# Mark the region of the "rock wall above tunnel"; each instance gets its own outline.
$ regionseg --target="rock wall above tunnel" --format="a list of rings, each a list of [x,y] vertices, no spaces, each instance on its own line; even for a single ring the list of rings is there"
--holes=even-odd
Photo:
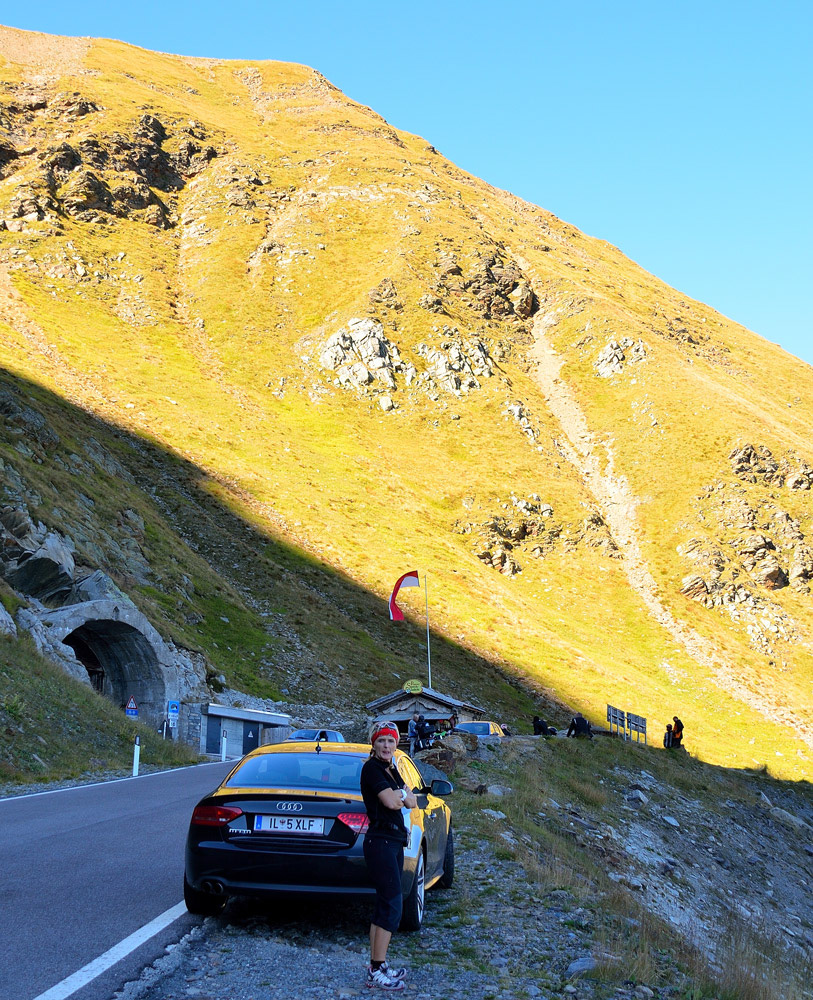
[[[0,575],[19,593],[27,598],[28,606],[17,611],[16,623],[0,618],[0,630],[11,633],[16,626],[30,633],[39,651],[77,679],[88,684],[122,708],[132,696],[139,707],[140,719],[159,726],[166,716],[167,700],[195,703],[209,700],[204,657],[181,649],[164,640],[137,607],[103,571],[76,565],[71,540],[33,520],[23,505],[0,507]]]

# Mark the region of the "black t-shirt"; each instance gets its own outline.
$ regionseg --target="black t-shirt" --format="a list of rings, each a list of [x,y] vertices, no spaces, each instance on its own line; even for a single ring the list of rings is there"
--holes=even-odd
[[[396,790],[406,786],[394,765],[390,767],[384,762],[372,756],[363,766],[360,779],[361,791],[370,822],[367,836],[389,836],[405,844],[408,838],[402,812],[388,808],[379,800],[378,793],[387,788]]]

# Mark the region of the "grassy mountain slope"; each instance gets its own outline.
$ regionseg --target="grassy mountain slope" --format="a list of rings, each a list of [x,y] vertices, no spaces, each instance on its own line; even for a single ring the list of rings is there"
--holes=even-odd
[[[85,412],[128,441],[150,452],[151,462],[126,461],[135,481],[129,503],[155,531],[139,541],[162,580],[136,597],[149,611],[160,605],[162,629],[193,642],[181,579],[195,562],[195,603],[220,590],[249,617],[227,642],[207,608],[195,641],[232,685],[266,695],[294,685],[297,695],[354,699],[389,689],[421,669],[422,599],[404,596],[414,627],[399,630],[378,616],[395,577],[413,566],[429,570],[431,617],[438,641],[434,684],[527,716],[531,702],[517,700],[490,665],[600,720],[607,701],[664,723],[677,711],[688,725],[689,747],[715,762],[810,776],[812,595],[807,591],[805,543],[813,519],[807,470],[812,369],[648,274],[614,248],[461,171],[420,138],[398,131],[303,66],[187,59],[151,53],[115,42],[59,39],[3,29],[0,213],[0,317],[2,364],[29,394],[70,403],[79,446]],[[353,319],[376,320],[387,343],[388,376],[358,384],[324,361],[327,342]],[[3,452],[44,500],[61,474],[48,455],[22,456]],[[98,527],[110,526],[120,510],[95,469],[81,489],[99,503]],[[36,513],[45,523],[71,528],[79,513],[43,502]],[[595,364],[612,340],[625,356],[613,374],[600,375]],[[770,556],[794,585],[773,589],[759,576]],[[262,649],[263,615],[277,615],[277,654]],[[747,442],[763,452],[745,470],[728,456]],[[240,556],[218,531],[219,520],[244,539]],[[175,553],[175,532],[190,543]]]

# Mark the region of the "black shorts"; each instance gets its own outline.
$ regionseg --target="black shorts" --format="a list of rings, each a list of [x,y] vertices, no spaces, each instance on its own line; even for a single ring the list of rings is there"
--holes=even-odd
[[[384,836],[366,836],[363,845],[364,855],[376,893],[376,905],[372,920],[373,924],[393,933],[397,930],[401,920],[402,910],[402,885],[401,881],[404,855],[404,846],[400,841]]]

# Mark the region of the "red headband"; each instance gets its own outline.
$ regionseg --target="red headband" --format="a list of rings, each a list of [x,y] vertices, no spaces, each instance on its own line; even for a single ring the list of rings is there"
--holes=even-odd
[[[397,743],[400,737],[398,730],[389,724],[384,724],[373,731],[371,738],[371,744],[374,744],[376,740],[382,736],[391,736]]]

